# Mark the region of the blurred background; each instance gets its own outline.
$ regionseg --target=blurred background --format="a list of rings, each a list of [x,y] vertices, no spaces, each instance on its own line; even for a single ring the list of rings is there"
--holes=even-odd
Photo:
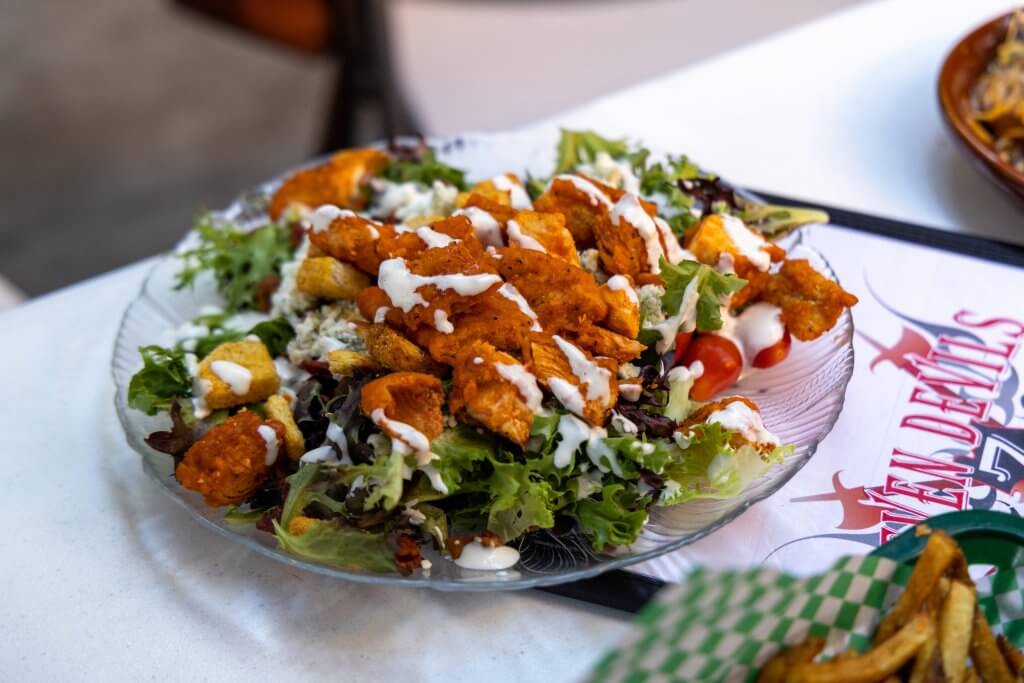
[[[6,1],[0,26],[0,111],[2,211],[0,215],[0,308],[169,249],[189,227],[198,210],[222,206],[240,191],[328,149],[373,140],[394,132],[451,133],[519,127],[622,88],[852,4],[859,0],[678,0],[378,0],[44,0],[29,2]]]

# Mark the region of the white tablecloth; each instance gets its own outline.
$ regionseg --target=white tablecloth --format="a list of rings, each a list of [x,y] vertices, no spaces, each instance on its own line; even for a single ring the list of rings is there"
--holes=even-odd
[[[537,593],[463,595],[351,585],[292,570],[220,540],[168,500],[143,475],[136,457],[125,445],[113,408],[108,362],[121,311],[135,294],[149,264],[143,262],[0,315],[0,372],[4,395],[0,416],[0,510],[6,523],[0,539],[0,679],[27,681],[98,680],[301,680],[312,676],[342,680],[572,680],[581,676],[603,651],[626,632],[628,622],[610,613]],[[939,55],[955,36],[1007,4],[988,0],[938,3],[919,0],[889,0],[827,19],[566,114],[559,122],[636,134],[663,148],[685,150],[739,183],[957,229],[1013,236],[1020,215],[956,156],[938,127],[932,92]]]

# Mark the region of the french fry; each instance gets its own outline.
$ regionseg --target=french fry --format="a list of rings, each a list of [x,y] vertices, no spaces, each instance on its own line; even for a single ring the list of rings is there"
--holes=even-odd
[[[1010,683],[1015,680],[1011,673],[997,645],[988,623],[981,610],[976,608],[973,617],[973,625],[970,649],[970,656],[980,678],[986,683]]]
[[[784,683],[786,672],[792,667],[798,664],[811,661],[824,648],[825,640],[820,638],[808,638],[807,640],[781,650],[769,659],[762,667],[756,683]]]
[[[894,674],[916,655],[923,645],[934,638],[934,626],[927,614],[916,614],[891,637],[860,656],[840,661],[836,660],[823,663],[805,663],[794,666],[787,674],[786,683],[877,683]]]
[[[999,635],[996,640],[998,647],[1012,674],[1019,679],[1024,675],[1024,654],[1018,649],[1003,635]]]
[[[939,683],[944,681],[941,653],[936,636],[934,621],[930,622],[931,630],[924,644],[917,653],[908,681],[912,683]]]
[[[961,551],[952,538],[943,531],[931,533],[929,540],[912,573],[905,590],[893,608],[880,624],[873,641],[877,644],[887,640],[913,618],[920,610],[923,604],[932,593],[941,577],[957,558],[962,558]]]
[[[941,651],[942,667],[948,683],[963,683],[966,675],[966,659],[970,647],[972,628],[976,604],[976,598],[974,589],[959,581],[952,581],[946,598],[941,607],[938,625],[938,638]]]

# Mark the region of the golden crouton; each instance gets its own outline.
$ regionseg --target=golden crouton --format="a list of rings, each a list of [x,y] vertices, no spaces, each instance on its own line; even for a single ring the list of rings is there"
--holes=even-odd
[[[366,354],[347,350],[339,349],[328,352],[327,357],[331,374],[340,377],[349,376],[357,372],[379,370],[381,367],[373,358]]]
[[[296,275],[296,287],[300,292],[324,299],[353,299],[359,291],[368,286],[370,282],[367,276],[350,264],[343,263],[331,257],[306,258],[302,261]]]
[[[470,193],[475,193],[488,198],[493,201],[506,206],[513,206],[514,203],[511,190],[499,188],[492,178],[475,183],[470,189]],[[502,174],[511,186],[517,186],[517,193],[520,187],[525,194],[525,189],[518,176],[512,173],[506,173]],[[516,208],[522,208],[523,204],[519,204]]]
[[[413,216],[402,222],[404,226],[411,228],[416,228],[430,225],[435,222],[443,220],[444,216],[430,215],[423,215],[419,216]]]
[[[259,430],[263,425],[272,428],[279,443],[285,438],[285,428],[275,420],[262,420],[255,412],[244,410],[212,428],[190,447],[176,469],[176,477],[183,487],[202,493],[207,504],[213,507],[241,503],[259,488],[268,476],[269,468],[267,463],[268,443]]]
[[[491,188],[484,187],[484,183],[478,183],[468,192],[463,192],[458,195],[456,199],[456,208],[462,208],[475,205],[473,202],[473,197],[482,198],[493,203],[506,207],[510,207],[510,193],[506,191],[494,189],[493,184],[489,181],[485,181]]]
[[[213,410],[262,401],[279,390],[280,382],[272,359],[263,342],[244,340],[221,344],[200,362],[197,375],[200,380],[208,383],[208,389],[203,397],[207,406]]]
[[[450,411],[463,421],[480,425],[521,445],[525,445],[530,436],[533,417],[533,410],[523,392],[534,402],[536,409],[540,407],[541,393],[535,382],[518,360],[508,354],[498,351],[486,341],[477,341],[461,349],[455,363],[449,405]],[[522,385],[521,389],[513,379],[517,379]]]
[[[388,370],[401,371],[423,372],[435,375],[444,374],[444,367],[432,360],[426,352],[387,324],[379,323],[360,327],[359,332],[367,346],[369,356],[375,361]]]
[[[293,460],[297,460],[305,453],[305,439],[294,419],[290,404],[285,397],[276,394],[269,397],[265,404],[265,410],[268,418],[280,422],[284,429],[284,435],[285,451],[288,457]]]
[[[700,262],[713,266],[717,265],[723,253],[729,254],[733,260],[735,272],[741,277],[748,278],[758,270],[746,256],[742,255],[726,229],[722,216],[714,214],[704,218],[687,238],[686,246]],[[768,254],[772,262],[777,262],[785,258],[785,251],[776,245],[766,241],[760,249]]]
[[[414,450],[420,451],[429,449],[429,442],[441,435],[444,427],[441,409],[444,401],[444,394],[441,382],[437,377],[417,372],[396,372],[364,384],[361,394],[361,411],[390,436],[401,440]],[[420,439],[414,434],[409,434],[401,425],[407,425],[426,437],[427,443],[414,443]]]
[[[361,189],[367,180],[382,170],[390,161],[389,155],[381,150],[369,148],[340,151],[323,164],[298,171],[289,177],[274,194],[268,211],[272,219],[276,219],[292,205],[298,205],[315,208],[323,204],[334,204],[343,208],[361,209],[366,205],[366,197]]]

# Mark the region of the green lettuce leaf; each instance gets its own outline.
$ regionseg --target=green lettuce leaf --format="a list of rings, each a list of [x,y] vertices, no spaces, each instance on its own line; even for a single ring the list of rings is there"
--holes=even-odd
[[[421,530],[434,538],[439,547],[444,547],[448,534],[447,516],[444,510],[432,505],[425,503],[419,503],[413,507],[426,517],[425,521],[420,526]]]
[[[397,505],[402,496],[404,458],[399,452],[393,451],[386,456],[377,456],[373,463],[350,466],[347,470],[362,474],[369,492],[363,503],[364,510],[369,510],[380,503],[383,510],[391,510]]]
[[[607,437],[603,441],[619,455],[619,463],[625,479],[632,479],[639,476],[638,469],[648,470],[656,474],[660,474],[671,457],[670,444],[660,439],[647,440],[631,436]]]
[[[446,429],[431,445],[431,451],[440,457],[431,464],[436,468],[449,492],[454,493],[460,489],[464,481],[483,463],[494,458],[496,451],[496,441],[492,436],[481,433],[465,425],[461,424],[454,428]]]
[[[678,264],[671,264],[662,257],[660,264],[662,278],[665,282],[665,293],[662,298],[662,309],[669,316],[679,314],[685,291],[693,279],[697,278],[696,329],[705,332],[715,331],[721,328],[721,298],[737,291],[746,285],[746,281],[732,274],[721,274],[708,266],[695,261],[683,261]]]
[[[729,444],[732,434],[716,423],[696,425],[690,434],[690,443],[665,469],[663,475],[667,483],[658,500],[658,505],[673,505],[691,500],[707,498],[720,499],[735,497],[752,481],[765,473],[772,463],[780,461],[785,454],[791,450],[790,446],[779,447],[766,457],[762,456],[752,446],[746,445],[734,450]]]
[[[558,504],[556,492],[546,480],[535,478],[525,464],[494,462],[494,470],[488,487],[492,495],[487,525],[487,529],[497,534],[505,542],[516,538],[531,528],[550,528],[554,526],[554,511]]]
[[[140,351],[144,366],[132,378],[129,383],[127,399],[129,406],[148,415],[154,415],[158,412],[168,410],[172,402],[177,398],[189,398],[192,394],[192,379],[184,363],[184,353],[176,349],[169,349],[154,345],[141,347]]]
[[[593,548],[599,552],[603,552],[610,546],[619,546],[632,544],[639,535],[648,517],[645,507],[645,501],[635,493],[626,489],[623,484],[606,484],[600,492],[601,500],[586,498],[577,502],[576,507],[577,516],[582,529],[590,536]]]
[[[289,227],[272,222],[253,231],[242,231],[235,226],[216,222],[211,214],[205,213],[196,220],[195,227],[200,239],[200,246],[180,254],[184,268],[177,274],[176,289],[192,286],[200,274],[208,271],[212,273],[219,291],[225,300],[224,311],[229,314],[242,310],[255,310],[259,308],[260,285],[267,277],[276,275],[282,263],[291,257],[293,250]]]
[[[279,318],[261,322],[246,331],[231,329],[222,327],[224,321],[222,316],[219,321],[208,325],[212,331],[209,335],[197,339],[194,350],[195,355],[200,359],[204,358],[221,344],[239,341],[250,335],[255,335],[263,342],[272,357],[276,357],[284,354],[288,343],[294,338],[295,334],[294,330],[289,322],[283,318]],[[209,324],[200,321],[209,316],[202,316],[192,321],[196,324]],[[182,348],[181,342],[177,348]]]
[[[592,131],[577,131],[565,129],[561,129],[561,135],[556,152],[556,158],[555,175],[572,171],[582,164],[590,163],[594,160],[599,152],[606,152],[613,158],[617,159],[625,157],[628,152],[628,145],[625,139],[611,139],[605,138]]]
[[[317,480],[321,467],[319,463],[300,465],[299,469],[287,478],[288,486],[288,494],[282,507],[281,522],[282,526],[287,529],[292,519],[300,515],[311,500],[311,487]]]
[[[823,211],[806,208],[745,202],[739,215],[745,223],[756,229],[767,238],[777,239],[802,225],[810,223],[828,223],[829,215]]]
[[[445,164],[437,160],[434,150],[427,147],[422,152],[418,161],[394,160],[380,172],[379,177],[395,183],[414,182],[429,186],[436,180],[452,185],[461,190],[466,190],[465,172]]]
[[[274,533],[282,550],[307,560],[350,569],[378,572],[390,572],[394,570],[394,554],[383,533],[372,533],[341,526],[335,521],[311,520],[307,529],[301,534],[288,533],[286,524],[274,522]]]

